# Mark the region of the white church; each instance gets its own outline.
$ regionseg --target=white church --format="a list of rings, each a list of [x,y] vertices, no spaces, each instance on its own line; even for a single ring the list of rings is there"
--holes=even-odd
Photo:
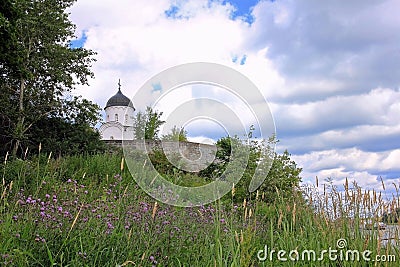
[[[135,109],[131,100],[121,92],[121,85],[119,81],[118,86],[118,92],[107,101],[105,108],[106,118],[104,123],[100,126],[99,131],[103,141],[115,141],[128,140],[132,140],[131,145],[137,149],[147,151],[160,147],[157,142],[148,142],[144,143],[134,139],[134,115]],[[181,163],[185,163],[185,167],[183,169],[190,172],[197,172],[207,167],[209,163],[214,161],[217,149],[215,145],[197,143],[185,141],[187,142],[166,141],[162,143],[162,149],[166,155],[178,152],[180,156],[176,159]]]
[[[104,140],[121,140],[125,139],[132,140],[134,139],[134,132],[133,128],[134,122],[134,113],[135,109],[131,100],[121,92],[121,85],[119,81],[118,86],[118,92],[107,101],[105,108],[106,118],[105,123],[102,124],[99,129],[103,141]]]

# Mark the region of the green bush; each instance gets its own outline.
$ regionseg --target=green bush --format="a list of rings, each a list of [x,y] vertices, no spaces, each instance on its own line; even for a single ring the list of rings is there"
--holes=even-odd
[[[208,180],[213,180],[223,175],[231,161],[232,144],[236,150],[244,154],[241,150],[249,149],[248,159],[243,156],[243,164],[245,170],[240,180],[235,186],[236,193],[234,199],[237,202],[250,197],[249,187],[255,171],[262,155],[270,157],[272,162],[266,164],[271,164],[268,174],[265,174],[265,180],[258,189],[259,194],[265,194],[265,201],[271,203],[276,199],[278,190],[288,199],[292,197],[301,180],[300,174],[302,170],[294,161],[290,159],[290,154],[286,151],[282,154],[278,154],[273,151],[273,145],[277,142],[273,136],[267,141],[250,140],[250,144],[246,144],[237,137],[225,137],[218,140],[216,144],[218,148],[214,162],[209,165],[206,169],[202,171],[198,174]],[[238,158],[242,160],[239,154]]]

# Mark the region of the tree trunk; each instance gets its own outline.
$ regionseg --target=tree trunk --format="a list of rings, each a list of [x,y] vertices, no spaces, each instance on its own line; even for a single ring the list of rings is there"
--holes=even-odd
[[[17,156],[18,149],[20,145],[23,134],[25,132],[23,128],[24,128],[25,117],[24,112],[24,99],[25,83],[25,79],[21,77],[20,84],[19,107],[18,112],[19,110],[18,122],[17,120],[16,128],[14,132],[14,135],[15,141],[12,153],[13,157]]]

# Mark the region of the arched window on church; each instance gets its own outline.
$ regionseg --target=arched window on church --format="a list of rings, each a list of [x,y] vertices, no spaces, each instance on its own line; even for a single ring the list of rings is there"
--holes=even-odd
[[[115,121],[119,122],[118,121],[118,114],[115,114]]]
[[[110,116],[108,115],[107,115],[107,122],[111,121],[110,120]]]

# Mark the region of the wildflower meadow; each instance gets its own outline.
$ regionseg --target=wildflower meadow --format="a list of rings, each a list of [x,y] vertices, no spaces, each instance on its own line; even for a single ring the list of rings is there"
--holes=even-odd
[[[135,172],[127,170],[122,155],[118,153],[95,155],[59,157],[54,159],[51,155],[42,155],[24,160],[4,160],[1,166],[0,235],[0,266],[7,266],[399,266],[398,232],[392,235],[390,242],[382,242],[382,230],[373,228],[367,231],[364,226],[364,214],[376,214],[368,219],[374,223],[379,221],[383,211],[395,210],[398,206],[398,198],[394,196],[392,202],[384,200],[379,192],[367,192],[349,182],[343,192],[328,184],[322,193],[317,185],[294,188],[295,192],[288,198],[278,192],[273,201],[267,200],[266,192],[258,191],[247,198],[236,200],[237,188],[233,187],[231,192],[218,201],[202,206],[186,208],[167,205],[156,201],[143,192],[133,179],[133,175],[145,175],[139,170]],[[368,258],[364,258],[363,251],[370,251]],[[336,250],[336,255],[328,255],[329,250]],[[385,257],[385,261],[377,261],[377,256]],[[347,242],[339,247],[338,240]],[[352,254],[347,258],[349,249]]]

